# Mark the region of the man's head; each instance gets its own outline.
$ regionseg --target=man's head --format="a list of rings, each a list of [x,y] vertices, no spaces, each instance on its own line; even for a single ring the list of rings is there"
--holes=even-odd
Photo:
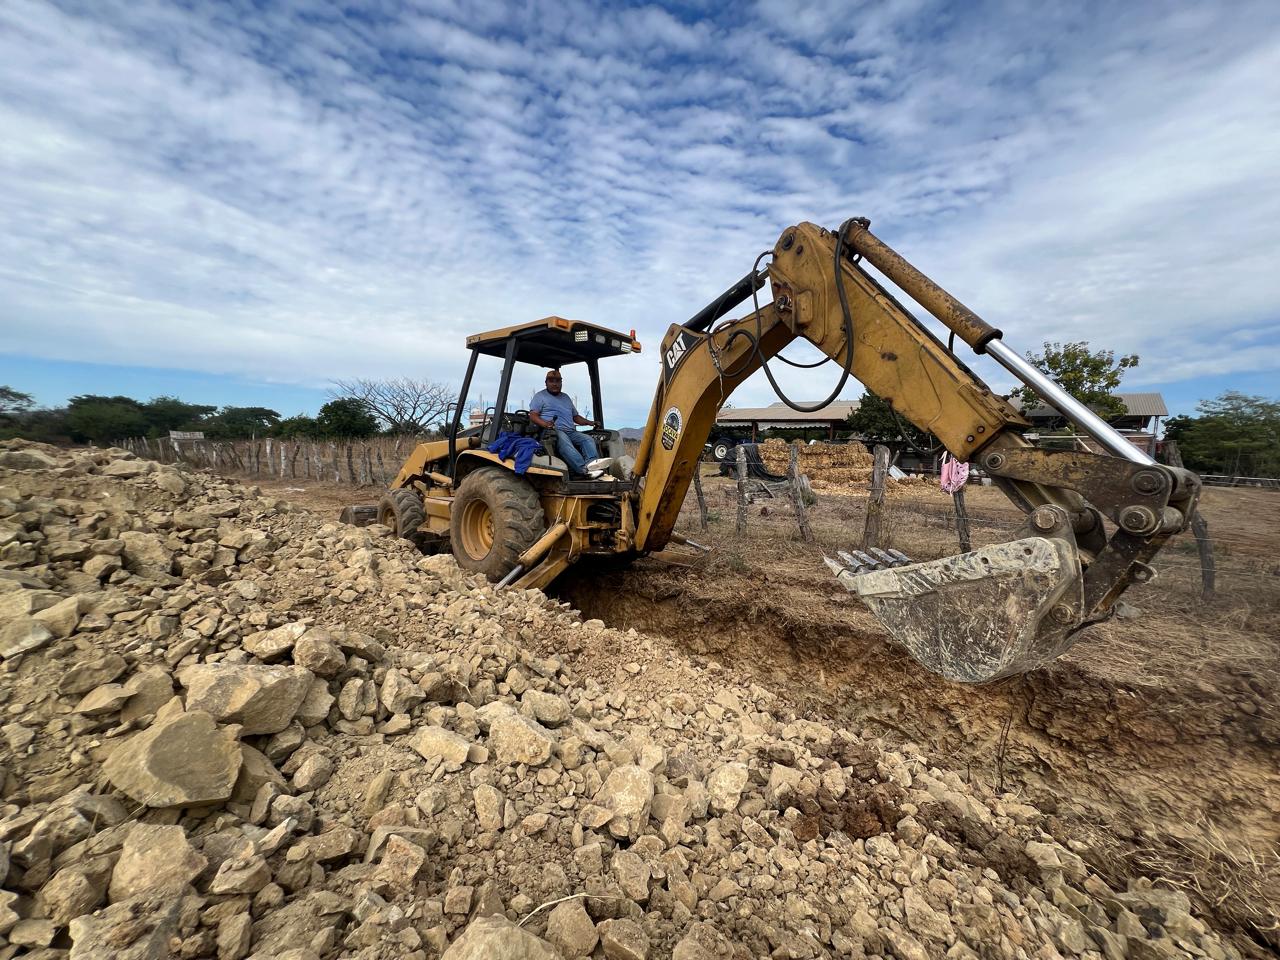
[[[551,370],[546,373],[545,384],[547,391],[553,395],[560,395],[562,387],[562,377],[559,370]]]

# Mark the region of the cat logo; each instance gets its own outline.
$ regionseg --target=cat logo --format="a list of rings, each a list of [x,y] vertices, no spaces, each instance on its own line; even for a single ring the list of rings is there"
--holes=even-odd
[[[686,351],[687,347],[684,341],[684,335],[680,334],[667,351],[666,356],[667,364],[669,368],[674,369]]]
[[[664,449],[669,451],[673,449],[682,429],[682,416],[677,407],[671,407],[666,413],[663,420],[661,431],[661,443]]]

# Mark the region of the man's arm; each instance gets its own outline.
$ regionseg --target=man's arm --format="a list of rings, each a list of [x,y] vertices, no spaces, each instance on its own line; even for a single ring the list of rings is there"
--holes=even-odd
[[[530,402],[529,416],[532,423],[542,429],[547,429],[552,428],[554,424],[540,415],[543,408],[543,402],[539,394],[535,394]]]
[[[581,426],[591,426],[599,428],[599,421],[589,419],[582,417],[575,405],[571,403],[573,424]]]

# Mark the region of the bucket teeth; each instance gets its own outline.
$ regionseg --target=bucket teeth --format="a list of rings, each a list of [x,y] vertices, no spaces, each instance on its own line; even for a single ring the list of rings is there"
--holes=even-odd
[[[914,561],[898,550],[883,550],[873,547],[867,552],[857,550],[847,551],[837,551],[838,561],[824,557],[825,562],[838,576],[842,573],[855,576],[870,572],[909,565]]]

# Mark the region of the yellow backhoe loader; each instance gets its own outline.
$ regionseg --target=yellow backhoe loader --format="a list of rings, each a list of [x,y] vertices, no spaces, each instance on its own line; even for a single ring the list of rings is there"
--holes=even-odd
[[[762,366],[780,394],[767,363],[798,337],[810,342],[841,367],[840,382],[824,404],[838,396],[850,375],[890,403],[897,416],[936,437],[958,460],[976,462],[1028,517],[1019,539],[936,561],[909,563],[901,554],[844,552],[826,560],[840,583],[860,598],[923,666],[954,681],[981,682],[1036,668],[1067,650],[1085,627],[1109,617],[1126,586],[1154,575],[1148,563],[1169,537],[1189,524],[1199,493],[1199,479],[1190,472],[1157,464],[1003,343],[1000,334],[870,232],[867,219],[851,219],[834,231],[807,222],[788,228],[748,274],[685,323],[672,325],[661,342],[661,375],[636,457],[627,458],[618,432],[604,428],[598,361],[642,349],[632,335],[556,317],[468,337],[471,359],[446,439],[418,445],[377,507],[349,508],[343,518],[353,522],[379,521],[426,547],[449,548],[461,566],[518,588],[546,586],[575,561],[644,555],[681,540],[673,527],[717,412],[738,385]],[[598,478],[576,479],[526,411],[505,412],[516,364],[587,370],[598,429],[589,431],[604,455]],[[953,352],[954,339],[990,356],[1095,440],[1102,452],[1040,450],[1022,435],[1031,426],[1011,404],[988,388]],[[462,419],[480,356],[502,358],[493,415],[465,430]],[[949,345],[935,337],[862,267],[872,264],[952,331]],[[540,450],[523,474],[487,448],[504,431],[539,440]],[[750,298],[755,308],[740,320],[721,319]],[[757,292],[768,282],[772,296],[762,307]]]

